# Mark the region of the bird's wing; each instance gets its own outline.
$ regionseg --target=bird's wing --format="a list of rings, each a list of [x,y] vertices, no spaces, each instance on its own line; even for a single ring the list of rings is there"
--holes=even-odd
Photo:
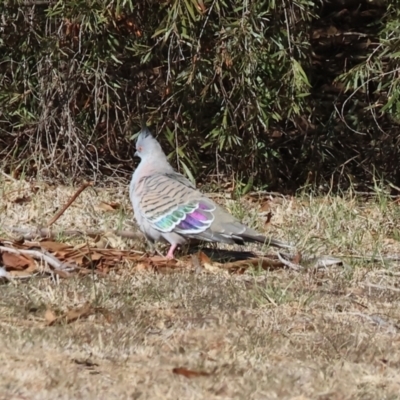
[[[152,227],[164,233],[173,232],[188,236],[192,236],[200,234],[209,228],[214,219],[213,212],[216,208],[215,202],[205,197],[193,186],[191,182],[181,175],[176,173],[163,174],[157,173],[144,178],[139,202],[141,214]]]
[[[141,215],[151,227],[165,234],[173,232],[189,238],[197,238],[202,240],[222,242],[231,244],[236,243],[242,244],[247,241],[266,243],[278,247],[289,247],[284,243],[268,238],[241,223],[233,216],[204,195],[193,186],[191,182],[181,175],[176,173],[157,173],[146,177],[142,181],[139,206]]]

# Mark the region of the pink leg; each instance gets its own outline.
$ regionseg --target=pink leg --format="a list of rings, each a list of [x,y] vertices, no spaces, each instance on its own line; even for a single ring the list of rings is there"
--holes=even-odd
[[[172,244],[166,256],[167,259],[173,259],[174,257],[174,255],[173,254],[177,246],[177,244],[174,244],[173,246]]]

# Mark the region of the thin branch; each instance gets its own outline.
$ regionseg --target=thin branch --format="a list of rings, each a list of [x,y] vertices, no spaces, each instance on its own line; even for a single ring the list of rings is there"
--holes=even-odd
[[[370,283],[368,282],[364,284],[365,287],[388,291],[389,290],[395,292],[400,292],[400,288],[390,286],[386,286]]]
[[[315,263],[314,268],[318,269],[321,268],[325,268],[330,266],[343,264],[343,261],[339,258],[331,256],[324,255],[315,258]]]
[[[41,250],[44,256],[48,257],[54,261],[54,263],[60,263],[60,261],[52,254],[43,248],[41,248]],[[69,269],[72,270],[76,269],[77,266],[72,264],[69,262],[64,262],[62,263],[63,267],[62,269],[65,270]]]
[[[0,174],[4,176],[5,178],[14,182],[18,182],[18,180],[14,178],[10,175],[6,174],[3,170],[0,170]]]
[[[92,186],[93,186],[93,182],[85,182],[78,190],[69,200],[63,208],[48,222],[47,226],[49,227],[55,223],[60,217],[70,206],[76,199],[87,187]]]
[[[349,315],[360,316],[360,317],[368,319],[373,323],[379,326],[388,326],[397,330],[399,330],[398,326],[392,322],[385,319],[378,315],[369,315],[364,313],[356,312],[344,312],[346,311],[340,313],[343,315],[344,314]]]
[[[357,134],[363,135],[367,135],[366,134],[365,132],[361,132],[354,129],[349,125],[348,124],[346,120],[344,111],[347,104],[357,93],[358,91],[371,82],[375,80],[379,80],[381,81],[385,76],[399,72],[400,68],[397,68],[397,69],[389,71],[379,75],[380,76],[374,76],[370,78],[364,82],[353,91],[346,99],[343,103],[340,112],[336,105],[334,103],[334,107],[339,117],[348,129]]]
[[[261,265],[263,269],[272,268],[274,269],[282,267],[282,262],[264,257],[261,258],[252,258],[244,259],[236,261],[228,262],[225,263],[219,262],[216,264],[219,268],[227,270],[243,268],[247,268],[250,266],[257,266]]]
[[[396,255],[378,256],[366,254],[362,256],[358,255],[340,255],[337,257],[352,259],[359,259],[364,261],[365,262],[375,262],[396,261],[400,261],[400,255]]]
[[[132,239],[143,239],[144,235],[140,232],[136,232],[121,230],[112,230],[106,231],[98,230],[86,231],[74,230],[56,231],[52,231],[48,228],[38,228],[34,229],[2,226],[2,228],[7,231],[20,235],[27,240],[31,240],[38,237],[45,238],[53,238],[61,235],[71,237],[80,236],[84,236],[93,237],[105,235],[107,233],[111,233],[115,235],[123,238]]]
[[[0,253],[6,252],[21,255],[28,255],[36,259],[44,261],[55,269],[58,270],[70,270],[74,268],[69,265],[58,260],[56,257],[45,254],[37,250],[28,250],[9,248],[11,247],[0,246]]]
[[[301,265],[293,263],[285,259],[280,253],[281,252],[276,252],[277,256],[281,263],[290,268],[296,271],[299,271],[303,269],[303,268]]]
[[[213,0],[213,1],[207,13],[207,15],[204,23],[201,29],[198,39],[198,41],[196,53],[197,55],[200,53],[201,45],[201,39],[203,35],[204,31],[205,28],[207,24],[214,6],[216,2],[216,0]]]
[[[21,7],[28,7],[45,5],[48,6],[55,4],[57,2],[54,0],[33,0],[29,1],[25,1],[24,3],[18,5]]]

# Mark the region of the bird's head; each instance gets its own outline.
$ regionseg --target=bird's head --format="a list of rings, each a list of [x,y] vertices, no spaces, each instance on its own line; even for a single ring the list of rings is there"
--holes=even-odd
[[[139,134],[137,138],[136,145],[136,151],[134,155],[139,157],[143,159],[149,156],[156,156],[156,157],[160,154],[164,154],[160,145],[156,139],[153,136],[147,127],[143,127]]]

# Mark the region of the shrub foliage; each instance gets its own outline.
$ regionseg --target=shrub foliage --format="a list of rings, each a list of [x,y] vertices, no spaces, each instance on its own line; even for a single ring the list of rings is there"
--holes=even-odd
[[[400,14],[394,1],[383,1],[238,0],[63,0],[3,0],[0,5],[0,154],[7,169],[13,173],[40,174],[51,178],[120,176],[132,170],[132,134],[138,131],[143,115],[162,141],[176,166],[190,177],[202,179],[214,174],[232,176],[237,181],[256,183],[270,188],[281,187],[296,188],[303,185],[328,182],[333,184],[368,183],[377,171],[396,184],[400,179],[399,166],[392,161],[399,158],[398,127],[400,120],[399,70]]]

